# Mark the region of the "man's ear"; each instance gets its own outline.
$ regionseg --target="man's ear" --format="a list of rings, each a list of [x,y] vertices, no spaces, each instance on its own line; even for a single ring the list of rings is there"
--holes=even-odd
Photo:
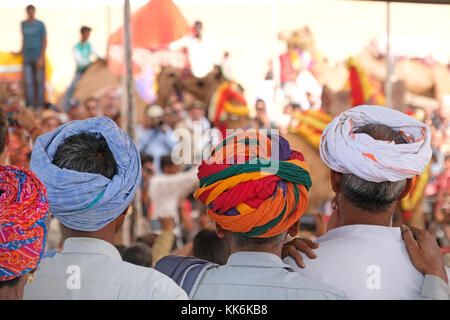
[[[218,223],[215,223],[215,227],[217,236],[222,239],[223,238],[225,238],[226,234],[226,230],[221,227]]]
[[[403,198],[407,196],[411,189],[413,184],[413,180],[412,178],[408,178],[406,181],[406,184],[398,200],[402,200]]]
[[[292,237],[296,237],[298,233],[300,226],[300,219],[294,223],[288,230],[288,234]]]
[[[332,169],[330,175],[332,190],[337,194],[341,192],[341,182],[342,174],[333,170]]]
[[[119,217],[116,218],[116,232],[123,226],[124,220],[126,215],[128,211],[130,206],[128,206],[122,213]]]

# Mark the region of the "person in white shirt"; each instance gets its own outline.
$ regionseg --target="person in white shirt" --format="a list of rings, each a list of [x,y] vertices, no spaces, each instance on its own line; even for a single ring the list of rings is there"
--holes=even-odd
[[[424,280],[434,274],[424,276],[411,261],[402,238],[401,229],[392,227],[392,217],[397,203],[408,194],[412,184],[412,177],[423,172],[431,157],[429,130],[427,126],[406,115],[394,110],[376,106],[361,106],[346,111],[332,121],[325,130],[322,136],[320,151],[322,159],[331,169],[331,183],[336,195],[333,201],[334,210],[329,223],[327,233],[318,239],[319,248],[315,250],[318,258],[312,259],[304,258],[305,268],[299,268],[291,257],[286,257],[285,262],[303,275],[335,286],[344,290],[347,297],[351,299],[419,299],[422,295]],[[448,282],[442,263],[438,276]],[[440,297],[448,299],[448,294]]]
[[[214,69],[214,65],[219,65],[222,58],[222,54],[218,48],[218,44],[212,37],[203,34],[203,25],[201,21],[196,21],[194,24],[194,34],[186,36],[176,41],[172,42],[168,47],[172,50],[179,50],[183,48],[187,49],[188,58],[193,75],[199,78],[204,77]]]
[[[40,265],[35,274],[35,281],[26,288],[24,298],[33,299],[187,299],[185,292],[172,280],[154,269],[138,266],[122,261],[120,254],[113,244],[116,233],[122,226],[130,204],[133,200],[142,176],[140,157],[134,142],[111,119],[104,117],[98,117],[80,121],[73,121],[37,139],[32,155],[31,168],[42,181],[47,190],[51,212],[67,230],[68,237],[64,243],[62,252],[46,259]]]
[[[198,187],[197,166],[195,166],[188,171],[180,172],[180,166],[174,163],[170,155],[161,157],[161,166],[163,173],[152,177],[149,187],[149,194],[153,207],[152,219],[166,218],[170,217],[174,219],[174,227],[173,232],[176,238],[176,243],[178,247],[183,246],[183,230],[189,233],[192,230],[191,219],[185,216],[184,212],[180,212],[180,202],[184,199]],[[152,232],[158,233],[162,230],[152,230]]]
[[[218,144],[221,140],[220,132],[218,130],[212,129],[209,121],[206,117],[206,105],[202,102],[197,100],[186,107],[187,114],[185,118],[176,124],[175,131],[176,134],[179,138],[179,144],[174,152],[180,155],[182,162],[187,165],[197,164],[201,164],[204,156],[208,154],[214,146]]]

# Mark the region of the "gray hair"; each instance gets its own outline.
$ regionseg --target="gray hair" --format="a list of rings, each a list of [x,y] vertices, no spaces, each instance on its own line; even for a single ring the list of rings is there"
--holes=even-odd
[[[231,241],[234,246],[238,248],[252,247],[257,246],[270,244],[273,245],[278,245],[282,243],[286,237],[287,231],[286,231],[272,237],[262,238],[252,237],[248,237],[242,234],[243,233],[230,232],[231,237]]]
[[[342,174],[341,183],[342,189],[344,194],[352,204],[359,208],[370,211],[377,212],[383,211],[389,208],[400,196],[406,185],[406,179],[401,181],[393,182],[388,181],[379,183],[367,181],[353,174]],[[373,138],[379,140],[388,140],[393,141],[397,144],[407,143],[402,136],[395,130],[388,126],[380,124],[368,124],[357,129],[354,133],[364,133],[369,135]]]

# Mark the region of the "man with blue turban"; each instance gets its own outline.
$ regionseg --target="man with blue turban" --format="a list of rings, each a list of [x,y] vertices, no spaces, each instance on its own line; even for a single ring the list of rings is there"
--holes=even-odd
[[[24,299],[187,299],[186,293],[168,277],[152,269],[135,265],[122,261],[120,254],[113,244],[115,235],[122,225],[126,214],[141,180],[141,165],[138,151],[133,141],[111,120],[105,117],[98,117],[80,121],[73,121],[39,137],[32,151],[31,168],[44,184],[47,190],[51,213],[67,228],[68,237],[64,244],[63,251],[51,258],[44,259],[35,274],[35,282],[26,289]]]

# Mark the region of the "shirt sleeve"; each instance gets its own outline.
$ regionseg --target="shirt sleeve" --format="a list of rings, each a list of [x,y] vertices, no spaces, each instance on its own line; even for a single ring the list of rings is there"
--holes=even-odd
[[[101,57],[91,44],[90,46],[91,54],[93,55],[98,59],[102,58]]]
[[[175,238],[175,237],[172,232],[166,231],[162,231],[162,233],[156,238],[152,247],[152,262],[153,268],[157,262],[163,257],[169,254],[170,254]]]
[[[450,291],[448,283],[447,283],[440,278],[436,276],[432,275],[425,275],[421,291],[421,299],[426,300],[450,300]]]
[[[184,36],[186,37],[183,37],[178,40],[174,41],[169,44],[169,49],[175,51],[180,50],[185,47],[188,47],[188,36]]]
[[[45,24],[42,22],[41,23],[41,33],[42,37],[46,37],[47,36]]]

